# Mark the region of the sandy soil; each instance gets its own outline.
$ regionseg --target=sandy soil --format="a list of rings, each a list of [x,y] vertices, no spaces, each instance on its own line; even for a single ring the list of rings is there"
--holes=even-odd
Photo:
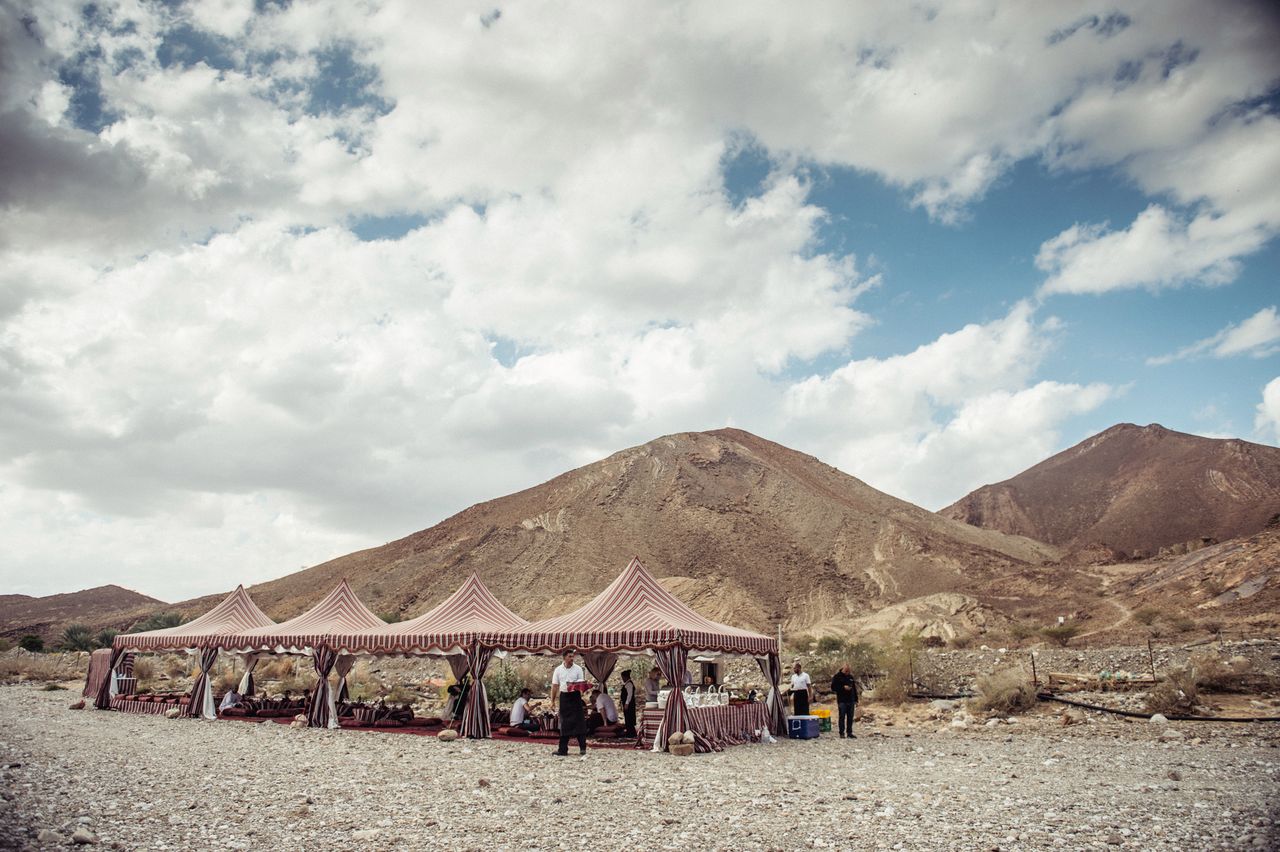
[[[1280,725],[1179,725],[1171,735],[1164,726],[1099,717],[1065,728],[1049,713],[957,729],[939,712],[876,713],[853,740],[784,741],[689,758],[621,750],[592,750],[585,759],[556,759],[546,746],[481,741],[446,744],[425,736],[289,729],[279,725],[179,720],[65,709],[74,694],[8,685],[0,696],[0,848],[68,848],[73,830],[115,849],[549,848],[702,848],[1017,849],[1064,848],[1195,849],[1274,848],[1280,841]]]

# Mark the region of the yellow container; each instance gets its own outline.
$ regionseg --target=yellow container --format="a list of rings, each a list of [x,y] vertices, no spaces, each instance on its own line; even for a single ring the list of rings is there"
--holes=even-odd
[[[812,715],[829,720],[831,717],[831,710],[827,708],[816,708],[811,711]]]

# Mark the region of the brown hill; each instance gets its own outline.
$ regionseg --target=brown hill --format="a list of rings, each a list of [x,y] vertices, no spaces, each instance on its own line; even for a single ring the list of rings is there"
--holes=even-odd
[[[46,639],[54,638],[67,624],[79,622],[95,627],[123,624],[165,605],[164,602],[115,585],[106,585],[76,592],[37,597],[22,595],[0,595],[0,637],[15,638],[28,634],[38,635]]]
[[[1037,539],[1078,553],[1083,561],[1094,561],[1107,552],[1117,558],[1140,558],[1160,553],[1161,549],[1185,550],[1258,532],[1280,509],[1280,449],[1235,439],[1209,439],[1168,430],[1158,425],[1119,424],[1003,482],[982,487],[938,513],[944,517],[985,528]]]
[[[960,592],[986,598],[996,587],[1006,594],[1042,589],[1057,550],[1037,542],[956,522],[884,494],[814,458],[736,429],[670,435],[567,473],[534,488],[471,507],[433,527],[380,547],[354,553],[249,590],[272,617],[295,616],[344,577],[375,611],[417,615],[450,593],[473,570],[513,609],[531,619],[568,610],[600,591],[635,554],[671,588],[710,617],[769,631],[780,621],[789,632],[849,622],[875,607],[942,592]]]

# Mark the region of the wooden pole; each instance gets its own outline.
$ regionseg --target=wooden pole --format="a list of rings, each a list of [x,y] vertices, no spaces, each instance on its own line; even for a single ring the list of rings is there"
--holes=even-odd
[[[1153,681],[1153,683],[1156,679],[1156,673],[1151,639],[1148,637],[1147,643],[1149,655],[1149,663]]]
[[[1033,689],[1038,693],[1038,678],[1036,664],[1035,653],[1030,653],[1030,659],[1033,677]]]

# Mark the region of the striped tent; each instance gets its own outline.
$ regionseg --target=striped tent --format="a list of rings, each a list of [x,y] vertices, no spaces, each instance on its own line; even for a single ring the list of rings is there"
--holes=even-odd
[[[483,677],[495,652],[479,650],[475,639],[480,633],[519,629],[529,625],[499,601],[473,573],[453,595],[429,611],[411,620],[375,628],[364,632],[333,636],[333,646],[345,654],[400,655],[435,654],[447,656],[456,677],[470,676],[472,685],[462,715],[461,733],[466,737],[486,737],[490,735],[489,711]]]
[[[332,636],[332,646],[345,654],[397,655],[428,654],[465,655],[478,634],[525,628],[529,623],[514,613],[497,599],[473,573],[454,594],[427,612],[413,619],[389,625],[380,623],[377,627],[362,632]]]
[[[219,636],[218,643],[225,650],[245,654],[275,653],[280,654],[304,654],[312,657],[316,670],[317,678],[307,715],[309,727],[338,728],[338,719],[335,698],[327,680],[338,660],[338,655],[333,647],[333,636],[370,631],[387,626],[356,595],[345,578],[328,595],[310,609],[300,615],[281,623]]]
[[[714,622],[699,614],[664,588],[637,558],[633,558],[620,575],[593,600],[572,613],[536,622],[517,630],[495,631],[481,636],[481,643],[505,650],[535,653],[556,653],[567,651],[637,652],[679,646],[689,651],[763,656],[778,651],[776,639]]]
[[[539,653],[581,652],[588,667],[602,683],[619,652],[652,652],[662,674],[670,683],[681,684],[689,652],[748,655],[763,661],[762,669],[777,670],[778,644],[774,638],[710,621],[689,607],[664,588],[636,557],[623,571],[600,595],[573,613],[529,624],[526,628],[483,634],[479,640],[481,646],[509,651]],[[653,749],[665,750],[668,735],[678,730],[697,730],[679,688],[670,693]],[[699,750],[710,750],[705,740],[698,743]]]
[[[240,584],[235,590],[205,614],[179,626],[132,634],[117,635],[113,640],[111,670],[116,674],[128,652],[139,651],[153,652],[185,650],[199,654],[200,672],[193,686],[189,707],[192,716],[208,719],[215,718],[209,673],[217,657],[221,636],[229,632],[239,632],[270,627],[275,624],[253,601]],[[101,696],[96,706],[107,707],[115,693],[116,679],[113,675],[109,682],[110,692]]]
[[[241,584],[235,590],[206,613],[187,623],[174,627],[138,633],[117,635],[113,641],[113,650],[155,652],[197,649],[217,645],[217,637],[230,633],[236,633],[274,626],[274,622],[256,605]]]

